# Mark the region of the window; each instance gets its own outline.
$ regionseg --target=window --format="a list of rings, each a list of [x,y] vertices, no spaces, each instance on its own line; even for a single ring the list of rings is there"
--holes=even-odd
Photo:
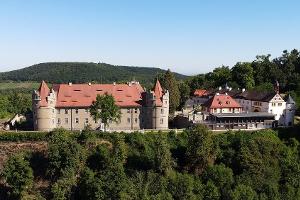
[[[57,114],[60,114],[60,109],[57,109]]]
[[[138,109],[136,107],[135,109],[135,113],[138,113]]]
[[[61,119],[59,117],[57,120],[57,124],[61,124]]]
[[[128,107],[127,112],[128,113],[130,113],[130,109]]]
[[[65,124],[68,124],[68,118],[65,118]]]
[[[65,114],[68,114],[68,110],[66,108],[65,110]]]
[[[85,109],[85,112],[88,113],[89,111],[89,109]]]
[[[164,114],[164,109],[161,109],[161,114]]]
[[[75,113],[78,114],[78,109],[75,109]]]
[[[282,106],[282,103],[278,103],[278,106]]]
[[[79,124],[77,123],[79,123],[79,118],[75,118],[75,123]]]
[[[127,122],[130,123],[131,119],[130,121],[130,118],[127,118]]]
[[[160,119],[160,124],[163,124],[163,118]]]
[[[136,119],[135,117],[135,123],[139,122],[138,121],[137,117]]]
[[[89,122],[88,118],[85,118],[85,124],[88,124]]]

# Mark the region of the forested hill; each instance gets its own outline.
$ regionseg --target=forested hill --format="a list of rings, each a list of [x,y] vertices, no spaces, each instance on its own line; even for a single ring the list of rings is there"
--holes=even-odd
[[[155,78],[158,74],[164,73],[166,71],[159,68],[138,67],[120,66],[112,65],[104,63],[90,63],[68,62],[53,62],[49,63],[42,63],[21,69],[7,72],[0,73],[0,81],[4,81],[8,80],[15,81],[40,81],[44,80],[51,83],[64,83],[69,82],[78,83],[93,82],[91,81],[102,83],[123,82],[132,80],[134,79],[146,85],[152,83]],[[187,78],[185,77],[187,76],[175,73],[176,78],[181,79]]]

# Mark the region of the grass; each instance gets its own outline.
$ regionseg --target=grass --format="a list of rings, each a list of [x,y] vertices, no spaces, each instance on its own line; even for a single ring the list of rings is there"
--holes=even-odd
[[[1,82],[0,85],[0,90],[17,89],[15,88],[19,89],[23,88],[30,89],[36,89],[38,88],[40,83],[38,82]]]

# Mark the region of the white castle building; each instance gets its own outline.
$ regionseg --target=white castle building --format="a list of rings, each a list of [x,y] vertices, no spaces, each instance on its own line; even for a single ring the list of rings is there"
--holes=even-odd
[[[56,128],[64,128],[70,130],[82,130],[88,125],[94,129],[102,129],[103,125],[100,120],[95,122],[89,112],[89,108],[93,101],[95,101],[97,95],[102,95],[106,93],[110,94],[114,97],[116,105],[120,106],[121,114],[121,118],[118,123],[111,122],[108,127],[111,130],[129,130],[152,129],[156,129],[160,130],[164,129],[168,129],[169,103],[169,91],[163,90],[158,80],[155,84],[153,91],[145,91],[138,82],[130,82],[126,84],[71,84],[54,84],[50,90],[47,84],[43,81],[38,90],[34,91],[32,97],[33,118],[34,124],[34,130],[43,131],[50,131]]]

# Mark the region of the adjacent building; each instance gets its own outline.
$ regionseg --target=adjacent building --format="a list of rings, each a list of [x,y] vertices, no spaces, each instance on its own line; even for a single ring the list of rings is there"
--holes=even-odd
[[[121,117],[118,123],[113,122],[107,127],[111,130],[124,130],[157,129],[168,129],[169,103],[169,95],[168,91],[163,89],[158,81],[156,82],[153,91],[147,91],[137,82],[133,81],[126,84],[89,84],[54,84],[51,89],[48,86],[43,80],[39,89],[33,92],[32,99],[34,130],[43,131],[50,131],[56,128],[64,128],[70,130],[83,130],[87,125],[95,129],[103,129],[103,125],[100,121],[94,121],[89,111],[89,107],[96,98],[97,95],[109,94],[113,96],[117,105],[120,107]]]
[[[187,100],[182,112],[178,113],[178,118],[182,119],[186,118],[191,123],[202,123],[215,130],[221,129],[253,129],[270,128],[280,126],[293,126],[294,118],[296,107],[295,102],[290,95],[285,96],[279,93],[279,84],[277,83],[274,88],[274,91],[267,92],[239,90],[240,89],[234,90],[226,85],[226,88],[219,87],[218,89],[206,90],[196,90],[193,97]],[[188,124],[185,120],[185,125]]]

